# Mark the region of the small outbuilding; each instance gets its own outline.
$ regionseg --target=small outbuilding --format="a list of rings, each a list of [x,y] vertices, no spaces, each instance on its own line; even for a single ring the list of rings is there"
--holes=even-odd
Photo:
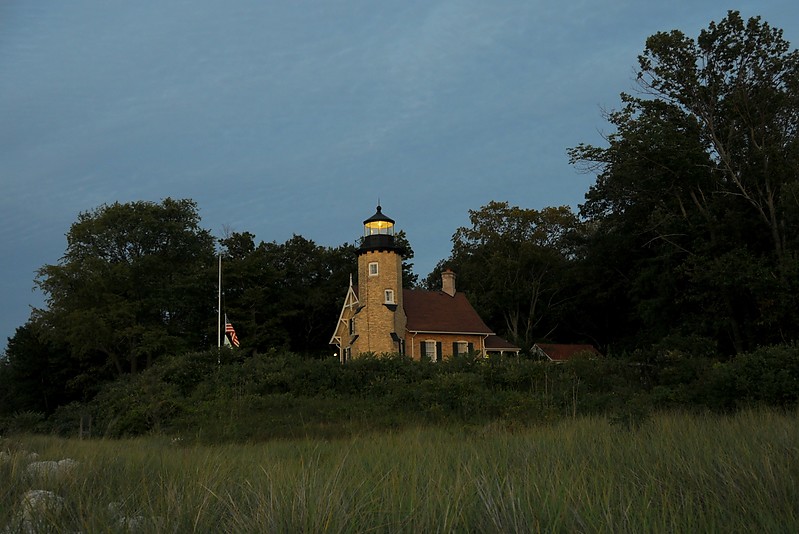
[[[555,362],[564,362],[578,356],[592,358],[602,356],[600,352],[593,346],[589,344],[554,344],[536,343],[532,349],[532,355]]]

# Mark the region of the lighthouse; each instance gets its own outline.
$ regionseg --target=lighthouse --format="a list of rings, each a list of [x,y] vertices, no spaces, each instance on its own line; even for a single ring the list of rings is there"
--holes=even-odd
[[[404,353],[404,337],[406,318],[403,306],[402,273],[402,247],[398,246],[395,240],[395,221],[382,212],[382,208],[378,205],[374,214],[363,222],[363,237],[358,252],[358,300],[360,308],[353,318],[353,329],[358,335],[352,346],[352,353],[372,352],[376,354],[389,353]]]

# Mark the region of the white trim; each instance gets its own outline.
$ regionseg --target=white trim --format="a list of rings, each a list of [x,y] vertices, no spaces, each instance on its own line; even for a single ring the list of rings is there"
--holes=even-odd
[[[344,318],[346,308],[353,309],[360,303],[353,287],[352,277],[350,274],[349,288],[344,300],[336,327],[329,343],[338,346],[340,353],[343,349],[342,344],[342,337],[338,335],[339,329],[343,323],[347,333],[349,331],[349,324],[348,320]]]
[[[495,335],[494,332],[485,333],[487,332],[472,332],[450,331],[433,331],[415,330],[405,329],[414,334],[436,334],[459,335],[473,335],[484,336],[484,340],[489,335]]]
[[[437,344],[441,341],[435,340],[426,339],[422,341],[425,344],[422,356],[429,357],[432,362],[438,362]],[[432,344],[433,351],[432,357],[428,354],[428,344]],[[443,346],[441,351],[443,352]],[[443,353],[442,357],[443,360]]]

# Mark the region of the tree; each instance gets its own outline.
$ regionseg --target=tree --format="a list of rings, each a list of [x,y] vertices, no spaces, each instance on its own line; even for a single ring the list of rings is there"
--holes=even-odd
[[[413,271],[413,263],[409,260],[412,260],[414,256],[414,252],[404,230],[401,230],[395,234],[395,243],[401,247],[402,269],[402,277],[403,287],[408,288],[413,288],[417,286],[418,282],[418,276]]]
[[[262,351],[272,348],[285,348],[300,352],[319,352],[328,349],[329,336],[336,321],[342,295],[347,287],[349,274],[354,266],[355,246],[347,244],[336,247],[321,246],[301,236],[295,235],[284,243],[262,242],[256,246],[253,234],[245,233],[232,235],[220,241],[226,251],[223,271],[225,308],[231,320],[235,319],[237,331],[244,347]]]
[[[30,320],[27,324],[17,328],[14,335],[10,338],[4,357],[0,359],[0,413],[11,414],[17,412],[30,411],[49,414],[58,406],[72,400],[83,400],[82,394],[92,391],[92,386],[84,389],[72,379],[80,373],[77,362],[70,357],[68,348],[54,341],[53,337],[42,331],[42,325]]]
[[[599,174],[580,211],[592,233],[582,248],[583,269],[592,288],[615,286],[607,300],[623,305],[609,308],[627,331],[636,331],[638,336],[625,336],[635,344],[653,343],[672,333],[714,338],[724,352],[740,352],[760,344],[795,338],[797,331],[797,237],[789,228],[799,219],[799,145],[796,138],[799,121],[799,56],[782,37],[783,33],[754,18],[745,23],[737,12],[730,12],[721,23],[711,23],[696,41],[675,30],[650,37],[639,60],[638,82],[641,96],[622,95],[623,108],[607,115],[616,131],[607,137],[608,148],[580,145],[570,151],[571,161]]]
[[[796,232],[786,227],[786,212],[798,209],[795,185],[799,177],[799,140],[796,135],[799,122],[799,51],[790,49],[789,43],[783,39],[781,30],[773,28],[756,16],[745,23],[738,12],[730,11],[725,19],[703,30],[696,41],[677,31],[656,34],[648,39],[646,50],[639,58],[640,69],[638,79],[645,94],[673,106],[699,123],[701,138],[714,164],[713,173],[715,192],[739,197],[746,201],[768,231],[774,254],[781,272],[785,265],[788,231],[794,240]]]
[[[530,348],[535,341],[555,336],[561,325],[559,313],[568,298],[568,293],[562,284],[566,266],[570,258],[569,235],[577,229],[578,220],[568,207],[549,207],[542,210],[526,209],[500,202],[493,201],[480,209],[469,211],[471,226],[458,228],[452,238],[453,248],[450,258],[441,262],[427,282],[428,288],[432,288],[438,281],[433,279],[446,265],[458,274],[458,287],[468,294],[473,305],[490,326],[498,329],[525,350]]]
[[[190,200],[175,200],[167,198],[159,204],[144,201],[104,205],[92,211],[81,213],[68,232],[66,253],[57,265],[46,265],[39,270],[36,282],[46,296],[47,308],[35,312],[35,318],[47,326],[50,332],[68,345],[74,358],[112,366],[116,373],[137,372],[142,365],[149,365],[152,359],[165,353],[199,349],[209,345],[209,330],[215,316],[215,269],[213,239],[207,231],[200,228],[196,204]]]

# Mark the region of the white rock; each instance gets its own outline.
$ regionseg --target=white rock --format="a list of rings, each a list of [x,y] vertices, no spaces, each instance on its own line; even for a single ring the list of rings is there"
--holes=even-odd
[[[6,534],[15,533],[34,534],[51,530],[52,522],[62,513],[64,506],[64,499],[50,490],[29,490],[23,496],[18,509],[7,526],[2,532]]]
[[[74,470],[80,465],[75,459],[68,458],[58,461],[58,469],[64,472],[70,472]]]
[[[76,460],[67,458],[59,461],[42,461],[30,463],[26,469],[28,475],[32,477],[58,478],[69,474],[76,469],[79,464]]]
[[[51,491],[45,490],[29,490],[23,496],[21,504],[20,513],[23,521],[34,522],[38,520],[43,516],[49,517],[60,514],[64,506],[64,502],[63,498]]]

